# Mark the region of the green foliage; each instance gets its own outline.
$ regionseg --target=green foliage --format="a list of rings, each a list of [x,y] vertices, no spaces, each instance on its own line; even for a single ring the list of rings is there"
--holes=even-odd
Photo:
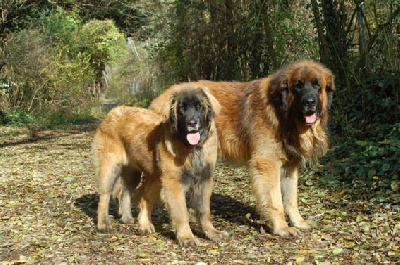
[[[91,64],[98,77],[101,77],[101,73],[107,63],[112,63],[122,57],[126,54],[125,43],[125,38],[119,31],[111,20],[106,20],[102,21],[98,20],[91,20],[83,25],[80,29],[74,32],[74,42],[76,43],[78,54],[81,53],[85,54],[90,57]]]
[[[0,93],[0,110],[6,112],[32,112],[36,111],[40,108],[43,97],[48,85],[49,76],[47,75],[45,69],[49,68],[51,57],[51,52],[50,48],[46,42],[45,36],[38,30],[22,30],[22,31],[8,34],[4,42],[2,55],[6,63],[0,72],[0,79],[2,83],[7,85],[2,87],[2,93]]]
[[[272,12],[267,15],[272,16],[271,21],[273,29],[274,47],[279,65],[289,62],[297,61],[301,59],[316,59],[318,56],[318,47],[313,37],[312,27],[312,17],[303,15],[309,11],[308,9],[294,2],[291,7],[280,5]]]
[[[0,38],[4,37],[4,35],[9,33],[16,32],[29,28],[36,24],[45,11],[48,6],[48,1],[44,0],[31,1],[23,0],[1,0],[1,13],[2,15],[0,21]]]
[[[89,112],[96,98],[94,96],[96,91],[94,85],[95,79],[95,75],[90,63],[90,56],[84,54],[78,53],[76,57],[70,59],[62,55],[65,53],[61,49],[58,54],[54,56],[50,66],[46,70],[50,77],[49,86],[47,87],[45,103],[47,109],[51,109],[51,112],[43,113],[44,116],[55,113],[64,116],[68,116],[73,113],[81,112],[85,110]]]
[[[7,124],[17,126],[23,126],[29,123],[38,123],[38,119],[31,114],[30,113],[22,112],[14,112],[12,113],[8,113],[4,114],[4,118],[3,119],[4,123],[2,124],[6,125]]]
[[[49,116],[53,113],[58,113],[67,116],[83,110],[90,113],[92,105],[96,98],[94,97],[95,91],[94,83],[95,81],[95,76],[90,64],[90,57],[79,53],[74,57],[70,58],[64,55],[64,51],[60,48],[58,54],[53,55],[52,51],[46,42],[46,36],[35,30],[26,30],[16,33],[9,33],[4,50],[4,55],[7,61],[0,74],[3,82],[8,85],[2,88],[3,92],[0,96],[1,105],[0,110],[6,113],[28,113],[38,117],[40,116],[44,118]]]
[[[397,187],[400,180],[400,125],[399,121],[400,115],[398,107],[399,103],[399,97],[400,77],[396,74],[384,72],[370,76],[362,86],[338,91],[331,123],[331,127],[333,142],[333,148],[322,161],[326,169],[343,181],[350,182],[363,180],[364,185],[372,189],[388,188],[397,191]]]
[[[0,80],[2,80],[2,92],[0,96],[0,111],[7,113],[27,113],[43,119],[49,119],[50,124],[57,123],[56,120],[70,120],[78,114],[84,117],[91,114],[93,105],[98,102],[103,70],[106,64],[112,64],[126,54],[125,40],[112,21],[108,20],[103,21],[93,20],[84,24],[77,10],[67,11],[59,7],[43,15],[40,19],[42,31],[34,30],[25,30],[8,34],[2,52],[5,64],[0,73]],[[11,123],[20,124],[14,118]]]
[[[56,128],[60,126],[66,125],[77,124],[85,124],[93,122],[98,120],[97,118],[89,113],[85,112],[81,113],[77,112],[67,115],[60,113],[52,112],[45,116],[41,114],[36,113],[18,112],[12,112],[10,113],[5,113],[0,119],[0,125],[14,126],[19,127],[29,126],[31,124],[35,124],[39,128]]]
[[[239,1],[235,0],[223,1],[187,1],[183,0],[172,3],[169,13],[171,24],[160,19],[160,26],[163,30],[161,35],[166,39],[160,39],[157,45],[153,46],[157,51],[163,77],[170,82],[204,79],[221,80],[248,80],[263,77],[285,63],[305,58],[317,58],[318,52],[317,44],[314,40],[314,34],[312,26],[312,18],[308,15],[308,11],[304,5],[296,2],[290,3],[286,2],[281,4],[274,1]]]
[[[78,113],[73,113],[67,116],[62,114],[56,113],[51,113],[51,115],[39,123],[40,124],[44,127],[49,128],[55,128],[62,125],[79,124],[85,124],[93,122],[97,120],[97,118],[86,112],[82,113],[76,112]]]
[[[78,10],[66,11],[60,7],[57,7],[51,11],[50,14],[41,17],[41,21],[44,29],[45,34],[50,38],[57,48],[69,48],[70,52],[76,53],[74,34],[82,25],[82,21],[78,13]]]
[[[108,19],[114,21],[120,31],[129,37],[136,34],[143,24],[147,23],[151,14],[159,8],[158,1],[108,1],[106,4],[101,1],[91,1],[90,5],[85,1],[79,2],[75,1],[74,5],[79,7],[80,13],[84,19],[84,20],[89,21],[93,19],[102,20]],[[126,3],[131,2],[133,3]]]
[[[91,20],[84,24],[77,10],[66,11],[60,7],[52,11],[50,15],[43,18],[43,24],[45,31],[56,47],[56,53],[63,51],[63,55],[73,60],[80,56],[90,58],[91,67],[95,71],[97,83],[101,81],[102,70],[104,70],[105,64],[113,62],[124,55],[125,40],[123,35],[119,31],[111,20]]]
[[[398,108],[400,92],[398,88],[400,87],[400,76],[396,73],[386,72],[376,73],[365,79],[363,83],[349,87],[340,87],[335,95],[334,102],[332,129],[333,133],[338,136],[338,140],[342,141],[348,138],[359,138],[364,139],[373,138],[381,141],[391,131],[392,125],[396,123],[400,117],[400,111]]]
[[[392,132],[388,135],[386,140],[381,141],[367,140],[359,140],[347,141],[336,145],[326,157],[322,159],[322,163],[329,166],[326,168],[334,169],[331,173],[339,177],[342,181],[351,182],[355,181],[356,179],[363,180],[365,185],[371,189],[386,188],[391,188],[392,183],[400,179],[400,165],[398,162],[400,159],[400,124],[395,124],[392,129]]]

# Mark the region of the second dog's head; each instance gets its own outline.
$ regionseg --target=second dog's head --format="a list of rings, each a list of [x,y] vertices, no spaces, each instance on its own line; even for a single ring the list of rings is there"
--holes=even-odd
[[[211,94],[207,87],[192,87],[182,87],[176,90],[172,95],[164,110],[166,121],[170,123],[172,129],[181,141],[185,144],[191,147],[201,147],[204,142],[208,137],[211,124],[214,119],[214,115],[219,113],[220,109],[220,104]]]

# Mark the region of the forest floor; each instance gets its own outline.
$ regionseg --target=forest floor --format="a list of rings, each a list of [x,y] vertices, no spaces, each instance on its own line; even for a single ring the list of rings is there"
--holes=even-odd
[[[304,231],[300,237],[281,237],[271,235],[265,222],[260,221],[255,209],[255,202],[249,183],[249,175],[246,168],[219,162],[215,175],[215,185],[211,208],[215,227],[227,231],[231,236],[226,242],[212,242],[205,238],[196,222],[192,220],[191,227],[200,240],[200,246],[183,248],[177,244],[165,208],[160,204],[154,212],[153,219],[156,229],[156,234],[144,236],[138,234],[136,225],[122,224],[118,219],[116,201],[110,206],[113,217],[111,233],[98,233],[95,224],[98,198],[95,188],[90,147],[96,124],[89,124],[39,132],[39,139],[32,140],[20,129],[0,126],[0,264],[62,264],[198,264],[354,264],[400,264],[400,196],[388,193],[386,197],[377,197],[368,189],[355,192],[352,185],[334,183],[334,176],[329,180],[315,174],[308,173],[300,179],[299,204],[302,215],[317,222],[319,226],[311,231]],[[137,217],[137,210],[133,208],[133,214]]]

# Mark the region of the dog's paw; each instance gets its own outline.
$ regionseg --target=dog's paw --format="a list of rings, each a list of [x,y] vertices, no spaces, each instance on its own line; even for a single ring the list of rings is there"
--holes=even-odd
[[[315,222],[311,220],[301,220],[303,221],[299,222],[293,224],[294,226],[295,227],[302,230],[311,230],[312,228],[317,226]]]
[[[134,218],[132,216],[128,216],[122,215],[121,220],[122,223],[129,224],[133,224],[134,222]]]
[[[194,236],[189,236],[191,237],[178,237],[177,239],[180,246],[185,247],[195,247],[199,245],[199,243],[198,239]]]
[[[98,230],[102,232],[106,232],[110,231],[111,227],[111,223],[109,219],[104,220],[100,220],[99,218],[97,226]]]
[[[285,228],[275,229],[274,228],[273,233],[274,235],[285,236],[296,236],[300,235],[300,231],[296,228],[294,227],[283,227]]]
[[[225,231],[221,231],[214,229],[210,230],[212,231],[206,231],[205,233],[208,238],[214,241],[223,241],[229,238],[229,234]]]
[[[155,232],[155,228],[153,224],[149,222],[150,223],[139,224],[139,225],[138,229],[140,234],[146,235],[147,234],[151,234]]]

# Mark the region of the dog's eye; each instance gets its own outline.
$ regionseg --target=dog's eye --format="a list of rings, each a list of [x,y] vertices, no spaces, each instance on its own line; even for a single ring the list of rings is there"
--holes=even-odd
[[[303,88],[304,84],[302,81],[298,80],[299,81],[296,81],[294,88],[296,91],[299,91]]]
[[[181,104],[183,105],[179,105],[181,106],[179,107],[181,112],[186,112],[187,107],[186,104]]]
[[[313,88],[320,90],[321,88],[319,80],[318,81],[317,79],[313,81],[312,84]]]
[[[195,106],[196,110],[199,111],[202,109],[202,105],[199,103],[198,102]]]

